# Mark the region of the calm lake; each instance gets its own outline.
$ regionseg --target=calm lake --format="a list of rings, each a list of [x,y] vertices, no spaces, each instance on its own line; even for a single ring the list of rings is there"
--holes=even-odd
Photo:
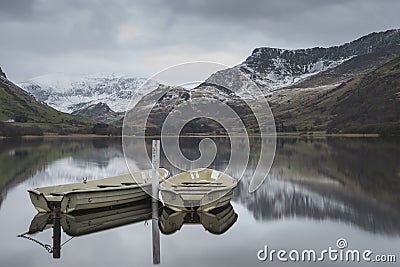
[[[248,193],[249,180],[245,177],[240,181],[230,205],[210,214],[174,214],[160,209],[160,261],[163,266],[271,266],[279,263],[257,260],[257,253],[266,247],[277,250],[323,250],[331,247],[337,249],[337,239],[346,239],[348,249],[371,250],[374,255],[395,255],[400,262],[400,141],[375,138],[333,138],[278,138],[276,155],[268,178],[255,193]],[[36,227],[36,232],[29,236],[43,244],[53,245],[53,227],[51,220],[38,216],[29,199],[27,190],[31,188],[64,183],[79,182],[85,177],[89,180],[107,177],[128,172],[120,139],[103,138],[18,140],[0,139],[0,234],[2,243],[0,253],[0,266],[149,266],[153,265],[151,207],[141,202],[143,214],[132,216],[132,206],[91,215],[61,217],[61,259],[55,259],[40,243],[16,236]],[[229,140],[225,138],[213,138],[218,148],[218,154],[211,168],[222,169],[230,159]],[[199,156],[197,148],[200,138],[181,139],[182,152],[188,157],[195,158]],[[313,263],[314,266],[344,266],[345,262],[325,260],[324,263]],[[257,154],[250,156],[248,171],[255,167]],[[171,168],[163,157],[160,164],[175,174],[178,170]],[[398,266],[398,263],[371,263],[371,266]],[[311,263],[287,263],[281,265],[309,266]],[[362,262],[353,264],[366,265]]]

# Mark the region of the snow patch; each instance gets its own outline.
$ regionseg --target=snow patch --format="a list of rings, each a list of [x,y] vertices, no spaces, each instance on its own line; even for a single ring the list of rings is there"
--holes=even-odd
[[[37,77],[24,82],[18,83],[21,87],[33,95],[38,101],[43,102],[56,109],[64,112],[71,113],[76,110],[81,109],[100,102],[106,103],[111,109],[117,112],[124,112],[133,98],[133,102],[138,101],[146,94],[157,88],[158,84],[154,82],[150,82],[151,86],[140,87],[148,80],[144,78],[139,78],[122,74],[110,73],[106,73],[83,75],[70,75],[58,73],[56,74],[50,74]],[[138,91],[139,87],[143,90]]]

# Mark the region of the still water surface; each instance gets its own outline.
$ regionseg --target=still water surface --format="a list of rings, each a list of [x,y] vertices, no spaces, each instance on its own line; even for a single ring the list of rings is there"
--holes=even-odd
[[[376,254],[394,254],[400,262],[400,146],[398,140],[332,138],[328,139],[299,139],[279,138],[277,145],[276,156],[268,178],[256,193],[248,193],[249,178],[244,176],[236,189],[231,205],[212,214],[180,216],[160,210],[161,242],[160,240],[161,266],[266,266],[272,263],[257,261],[257,251],[264,248],[293,250],[313,249],[320,251],[329,247],[336,248],[336,239],[345,238],[350,249],[370,249]],[[86,217],[63,217],[60,222],[65,232],[61,236],[61,242],[69,241],[61,247],[61,259],[56,259],[37,243],[16,236],[27,231],[32,223],[41,229],[31,236],[43,243],[52,245],[52,221],[43,229],[38,226],[42,220],[38,218],[26,192],[29,188],[63,183],[80,182],[83,178],[96,179],[128,172],[120,140],[103,138],[91,139],[76,139],[0,140],[0,234],[2,243],[0,253],[0,266],[152,266],[152,248],[151,215],[145,202],[141,214],[133,216],[131,212],[138,207],[132,207]],[[215,138],[219,153],[212,167],[222,170],[229,160],[229,140],[225,138]],[[182,152],[189,157],[195,158],[200,154],[196,148],[200,139],[184,137],[181,141]],[[257,163],[256,152],[250,158],[248,171]],[[176,173],[163,157],[161,165]],[[340,266],[345,264],[326,262],[324,266]],[[381,263],[380,266],[395,266],[399,263]],[[84,228],[73,228],[77,225]]]

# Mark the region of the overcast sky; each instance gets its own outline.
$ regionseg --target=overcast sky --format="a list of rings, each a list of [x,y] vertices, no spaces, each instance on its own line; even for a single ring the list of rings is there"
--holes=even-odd
[[[395,0],[219,0],[86,0],[0,0],[0,65],[9,77],[17,82],[48,73],[62,73],[81,74],[101,72],[113,72],[130,74],[142,77],[147,77],[171,65],[194,60],[216,61],[231,66],[241,63],[256,47],[264,46],[286,48],[301,48],[342,44],[374,31],[379,31],[400,27],[400,1]]]

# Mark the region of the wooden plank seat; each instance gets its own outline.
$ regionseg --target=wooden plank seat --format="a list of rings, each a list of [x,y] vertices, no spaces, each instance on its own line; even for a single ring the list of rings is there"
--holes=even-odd
[[[198,191],[210,191],[213,189],[211,188],[194,188],[196,189],[192,188],[193,189],[189,188],[174,188],[175,191],[180,191],[178,192],[185,191],[191,191],[189,192]]]
[[[138,185],[138,183],[133,181],[131,182],[121,182],[122,185]]]
[[[218,185],[222,185],[222,183],[220,182],[181,182],[181,184],[185,185],[196,184],[194,185],[199,184],[205,184],[209,185],[207,184]]]
[[[177,188],[217,188],[226,187],[223,185],[173,185],[170,187]]]
[[[121,184],[101,184],[97,185],[98,188],[102,188],[113,187],[121,187]]]
[[[49,194],[52,196],[63,196],[69,192],[53,192]]]

